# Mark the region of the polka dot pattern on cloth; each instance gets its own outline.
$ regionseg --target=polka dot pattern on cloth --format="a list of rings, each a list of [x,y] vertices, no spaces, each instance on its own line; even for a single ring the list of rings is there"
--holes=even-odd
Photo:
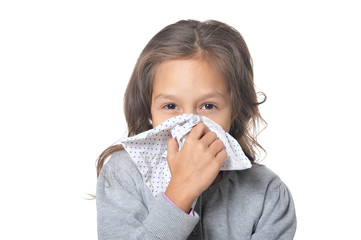
[[[242,170],[252,167],[251,163],[244,153],[238,142],[220,126],[209,118],[192,114],[183,114],[169,119],[152,129],[131,137],[121,139],[121,143],[132,159],[136,164],[143,177],[145,183],[149,188],[154,196],[166,190],[171,178],[171,174],[167,162],[167,144],[171,135],[177,140],[180,150],[183,146],[188,134],[197,123],[202,122],[212,131],[216,133],[218,138],[224,143],[224,148],[227,152],[227,156],[220,170]]]

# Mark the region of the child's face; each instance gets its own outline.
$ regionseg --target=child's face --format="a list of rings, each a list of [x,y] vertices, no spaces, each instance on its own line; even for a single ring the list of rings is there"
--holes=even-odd
[[[154,127],[172,117],[187,113],[205,116],[211,119],[220,125],[225,131],[229,132],[230,128],[232,111],[231,100],[226,87],[225,81],[219,72],[211,65],[206,61],[199,58],[192,58],[188,59],[181,59],[165,61],[158,66],[155,73],[153,85],[153,91],[151,107],[152,122]]]

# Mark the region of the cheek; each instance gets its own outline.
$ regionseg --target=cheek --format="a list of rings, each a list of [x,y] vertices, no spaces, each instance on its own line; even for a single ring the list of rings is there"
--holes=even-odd
[[[225,130],[227,132],[229,132],[230,128],[230,122],[224,122],[223,125],[221,125],[224,131]]]
[[[157,126],[167,120],[170,117],[164,116],[165,115],[161,113],[161,111],[160,111],[155,110],[151,111],[151,117],[153,128]]]
[[[226,131],[227,132],[229,132],[230,128],[231,121],[230,120],[232,119],[225,117],[227,118],[220,116],[216,117],[217,118],[213,117],[210,117],[211,121],[212,120],[222,127],[222,129]]]
[[[223,129],[227,132],[231,131],[230,130],[232,120],[231,122],[231,117],[230,115],[227,117],[223,118],[223,120],[222,125],[221,125]]]
[[[154,108],[152,104],[151,111],[151,119],[153,127],[157,126],[159,121],[158,118],[160,117],[158,117],[159,115],[155,109]]]

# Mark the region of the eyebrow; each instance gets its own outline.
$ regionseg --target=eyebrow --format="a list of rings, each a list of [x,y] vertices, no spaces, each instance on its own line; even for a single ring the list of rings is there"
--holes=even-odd
[[[226,97],[225,95],[218,92],[212,92],[207,94],[206,94],[202,96],[202,97],[197,100],[200,101],[207,99],[212,98],[222,97],[220,98],[225,99],[226,99]],[[160,98],[174,100],[178,99],[177,98],[176,96],[169,94],[159,94],[154,98],[154,102],[155,101]]]

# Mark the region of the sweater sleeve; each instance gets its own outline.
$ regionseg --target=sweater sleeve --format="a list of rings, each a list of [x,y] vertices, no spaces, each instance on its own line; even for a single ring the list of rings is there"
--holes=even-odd
[[[288,189],[285,184],[281,182],[279,186],[274,189],[269,189],[265,197],[265,199],[262,214],[259,220],[255,231],[251,239],[254,240],[292,240],[295,234],[296,228],[296,217],[294,205],[292,197]]]
[[[189,235],[199,220],[199,215],[191,216],[176,208],[164,198],[162,193],[150,201],[146,200],[147,197],[140,193],[139,183],[145,185],[139,180],[139,176],[135,177],[133,175],[137,175],[128,168],[112,169],[112,167],[105,165],[102,170],[98,178],[96,199],[97,203],[98,240],[139,239],[186,239]]]

